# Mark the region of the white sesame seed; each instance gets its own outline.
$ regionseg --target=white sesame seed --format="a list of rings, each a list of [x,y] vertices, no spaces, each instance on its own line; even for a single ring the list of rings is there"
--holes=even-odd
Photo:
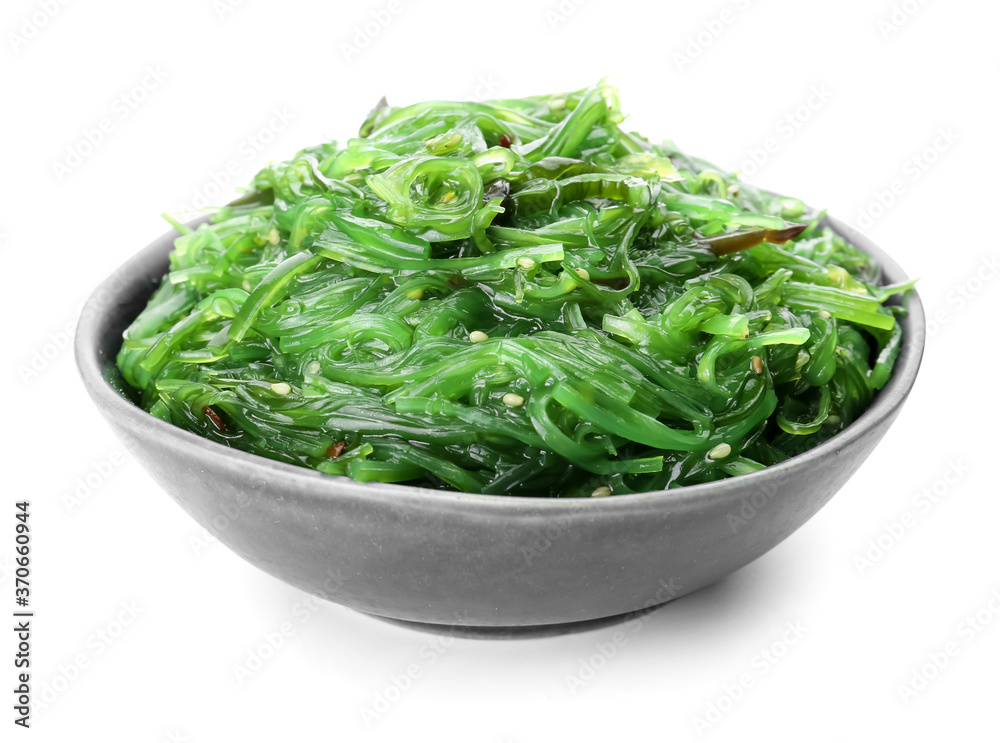
[[[822,310],[817,313],[820,318],[828,320],[832,318],[832,317],[831,313],[825,310]]]
[[[708,456],[711,459],[721,459],[730,455],[732,450],[730,445],[727,443],[721,443],[709,451]]]
[[[528,257],[522,257],[517,260],[517,265],[523,268],[527,269],[531,269],[536,266],[536,262],[532,259]]]
[[[268,235],[268,241],[273,245],[277,244],[280,240],[280,234],[277,228],[272,228]]]
[[[278,382],[270,385],[271,391],[278,395],[286,395],[290,393],[291,389],[290,385],[284,382]]]
[[[836,282],[842,282],[849,278],[849,274],[844,268],[837,266],[828,267],[827,275],[830,280]]]
[[[600,486],[591,492],[591,497],[602,497],[607,496],[612,494],[611,488],[606,486]]]
[[[840,416],[835,414],[831,414],[826,417],[825,423],[832,425],[840,424],[841,420]]]
[[[476,343],[484,341],[489,339],[489,336],[485,333],[477,330],[473,331],[469,334],[469,340]]]
[[[313,361],[308,364],[306,369],[308,373],[313,374],[317,374],[321,371],[321,367],[320,363],[316,361]]]
[[[575,271],[577,275],[585,281],[589,281],[590,277],[589,272],[585,269],[581,268],[577,268]]]
[[[525,401],[523,397],[515,393],[505,393],[501,400],[506,405],[512,407],[517,407],[523,405]]]

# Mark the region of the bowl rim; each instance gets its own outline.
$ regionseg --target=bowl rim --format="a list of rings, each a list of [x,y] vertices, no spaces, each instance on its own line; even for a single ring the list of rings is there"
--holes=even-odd
[[[103,370],[113,359],[103,358],[99,344],[103,328],[115,320],[114,314],[121,304],[114,299],[139,282],[158,282],[163,277],[150,268],[164,263],[179,232],[169,230],[126,261],[94,290],[82,309],[74,339],[75,359],[84,385],[105,416],[118,415],[136,426],[147,427],[166,444],[228,459],[247,469],[248,476],[280,476],[285,488],[292,488],[301,496],[321,499],[355,497],[398,505],[425,506],[461,511],[473,508],[524,516],[541,515],[548,517],[557,512],[603,514],[690,507],[720,499],[736,497],[777,478],[803,469],[864,437],[884,419],[895,414],[911,391],[921,363],[926,339],[925,313],[918,292],[912,291],[906,297],[907,316],[897,320],[904,324],[903,341],[892,377],[860,417],[842,431],[808,451],[752,473],[704,483],[595,499],[483,494],[433,489],[403,484],[355,481],[345,476],[330,475],[302,466],[273,460],[218,443],[161,420],[124,398],[104,377]],[[900,283],[909,280],[903,269],[871,240],[841,221],[825,215],[820,221],[877,261],[885,284]],[[207,216],[188,223],[193,226],[209,220]]]

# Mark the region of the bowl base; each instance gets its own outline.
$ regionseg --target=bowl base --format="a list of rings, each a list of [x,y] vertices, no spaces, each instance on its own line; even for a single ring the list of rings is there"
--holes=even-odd
[[[644,609],[611,616],[579,621],[549,624],[513,626],[458,625],[428,623],[387,617],[364,612],[368,616],[392,624],[412,630],[458,638],[492,640],[510,640],[533,639],[590,631],[640,618],[661,608],[670,602],[669,601]]]

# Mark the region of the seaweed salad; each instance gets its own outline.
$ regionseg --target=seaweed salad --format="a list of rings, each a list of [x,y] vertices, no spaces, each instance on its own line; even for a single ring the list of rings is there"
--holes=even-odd
[[[575,92],[482,102],[427,102],[399,108],[380,103],[346,144],[323,143],[260,170],[244,194],[195,229],[179,224],[168,273],[125,336],[116,364],[146,411],[163,420],[240,450],[350,478],[488,494],[586,498],[658,490],[745,474],[783,461],[828,439],[856,419],[890,377],[901,344],[900,306],[885,301],[910,285],[882,287],[874,261],[833,231],[798,199],[765,193],[668,143],[656,144],[623,128],[617,90],[604,82]]]

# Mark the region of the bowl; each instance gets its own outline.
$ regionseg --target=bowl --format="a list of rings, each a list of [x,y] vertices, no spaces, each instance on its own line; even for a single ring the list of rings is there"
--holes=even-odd
[[[96,290],[83,310],[75,338],[76,358],[86,389],[117,436],[157,482],[191,517],[245,560],[290,585],[364,613],[434,631],[491,637],[549,634],[578,630],[652,608],[712,583],[755,560],[797,530],[841,488],[873,450],[897,416],[917,376],[925,339],[924,313],[918,297],[911,292],[903,324],[904,341],[893,377],[859,419],[823,444],[786,462],[744,476],[664,491],[590,499],[554,499],[457,493],[393,484],[361,483],[235,450],[159,420],[136,406],[114,363],[124,329],[134,320],[165,273],[176,232],[170,231],[128,261]],[[899,266],[873,244],[837,220],[825,222],[879,262],[885,284],[907,280]]]

